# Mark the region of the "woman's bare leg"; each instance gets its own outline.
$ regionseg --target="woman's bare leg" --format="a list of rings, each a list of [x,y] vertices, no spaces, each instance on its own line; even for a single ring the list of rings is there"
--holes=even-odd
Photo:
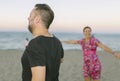
[[[92,80],[95,81],[100,81],[100,79],[96,80]]]
[[[89,77],[84,77],[84,81],[91,81],[91,78]]]

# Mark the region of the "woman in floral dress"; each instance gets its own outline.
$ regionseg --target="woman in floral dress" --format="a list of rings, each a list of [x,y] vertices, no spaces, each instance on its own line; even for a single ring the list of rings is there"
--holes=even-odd
[[[90,80],[96,81],[100,81],[101,73],[101,63],[96,53],[97,46],[98,47],[100,47],[106,51],[112,54],[118,58],[120,58],[120,54],[118,54],[112,51],[112,49],[111,49],[105,45],[100,42],[99,40],[92,36],[91,35],[91,31],[92,31],[90,27],[88,26],[86,26],[83,30],[83,32],[85,36],[86,37],[80,40],[76,40],[62,41],[63,42],[71,44],[80,44],[82,47],[84,59],[84,62],[83,67],[84,73],[83,73],[85,81],[92,81]]]

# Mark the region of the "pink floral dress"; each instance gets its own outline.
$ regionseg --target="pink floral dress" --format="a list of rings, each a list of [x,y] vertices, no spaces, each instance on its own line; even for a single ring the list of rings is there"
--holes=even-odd
[[[85,43],[85,39],[79,40],[78,42],[82,47],[84,58],[84,62],[83,66],[84,72],[84,77],[90,77],[94,80],[100,79],[101,71],[101,62],[100,62],[96,53],[97,45],[96,43],[100,43],[99,42],[96,38],[92,37],[91,38],[87,43]]]

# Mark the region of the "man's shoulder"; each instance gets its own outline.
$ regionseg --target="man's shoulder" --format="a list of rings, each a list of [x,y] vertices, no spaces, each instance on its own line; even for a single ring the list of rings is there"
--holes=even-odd
[[[58,41],[60,41],[60,39],[54,35],[53,37]]]

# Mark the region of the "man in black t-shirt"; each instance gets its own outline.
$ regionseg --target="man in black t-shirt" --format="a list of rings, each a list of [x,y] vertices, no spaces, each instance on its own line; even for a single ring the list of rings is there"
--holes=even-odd
[[[32,10],[28,19],[29,20],[29,24],[28,28],[31,33],[33,34],[34,38],[35,39],[32,39],[26,47],[26,48],[21,59],[22,65],[22,70],[23,68],[22,75],[22,81],[60,81],[58,80],[60,64],[63,60],[64,53],[62,45],[58,38],[48,32],[49,27],[52,22],[54,18],[54,14],[51,8],[46,4],[36,4],[34,9]]]

